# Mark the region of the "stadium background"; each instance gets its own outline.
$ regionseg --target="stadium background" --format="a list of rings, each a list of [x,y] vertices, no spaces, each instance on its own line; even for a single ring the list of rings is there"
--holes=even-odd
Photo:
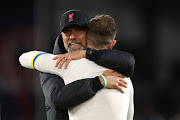
[[[81,10],[87,14],[90,19],[97,14],[109,14],[115,19],[118,29],[118,33],[116,38],[118,42],[115,47],[116,49],[131,52],[135,57],[136,61],[135,72],[132,78],[135,91],[135,113],[134,120],[180,120],[180,83],[179,79],[180,63],[180,8],[178,2],[174,1],[148,0],[139,0],[135,1],[131,0],[95,0],[88,0],[90,1],[80,0],[23,0],[13,1],[7,1],[1,2],[0,7],[0,78],[0,120],[45,120],[46,118],[45,114],[44,99],[39,83],[38,72],[26,69],[21,67],[18,61],[18,57],[24,52],[32,50],[41,50],[49,52],[52,52],[53,45],[56,38],[59,33],[59,21],[62,14],[66,11],[73,8]]]

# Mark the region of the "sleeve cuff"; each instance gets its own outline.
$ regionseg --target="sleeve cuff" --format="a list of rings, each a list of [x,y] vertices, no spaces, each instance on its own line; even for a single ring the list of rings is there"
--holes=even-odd
[[[92,79],[92,86],[94,91],[96,92],[101,89],[103,88],[103,87],[100,81],[98,76],[96,76],[96,77]]]

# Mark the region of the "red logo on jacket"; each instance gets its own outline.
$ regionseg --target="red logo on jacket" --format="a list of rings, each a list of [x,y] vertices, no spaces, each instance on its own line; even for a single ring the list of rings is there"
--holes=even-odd
[[[72,13],[70,14],[69,15],[69,21],[68,19],[69,22],[73,21],[73,15],[75,14]]]

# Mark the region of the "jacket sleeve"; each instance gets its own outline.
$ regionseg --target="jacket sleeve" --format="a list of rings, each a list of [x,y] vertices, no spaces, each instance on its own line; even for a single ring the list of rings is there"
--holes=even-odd
[[[115,50],[93,50],[91,54],[87,57],[86,58],[93,61],[99,65],[103,66],[107,68],[112,69],[126,76],[126,77],[130,77],[132,76],[134,72],[135,60],[133,55],[127,52]]]
[[[67,108],[81,103],[89,99],[96,94],[96,93],[102,86],[100,82],[98,77],[93,78],[89,79],[85,79],[76,81],[72,83],[65,85],[64,86],[64,81],[58,76],[50,74],[42,73],[40,75],[41,80],[41,84],[44,95],[46,99],[46,102],[50,105],[52,104],[57,109],[62,110],[67,109]]]
[[[67,85],[64,84],[64,80],[58,76],[51,74],[44,73],[40,73],[40,79],[41,85],[46,101],[47,104],[53,106],[55,106],[56,109],[62,110],[67,109],[67,108],[81,103],[89,99],[96,94],[96,92],[102,88],[102,86],[98,77],[87,79],[79,80],[71,83]],[[59,54],[63,52],[64,52],[62,47],[61,49],[58,44],[58,40],[57,38],[55,42],[53,54]]]

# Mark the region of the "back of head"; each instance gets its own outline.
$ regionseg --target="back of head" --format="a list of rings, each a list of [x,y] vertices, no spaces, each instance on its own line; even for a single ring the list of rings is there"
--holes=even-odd
[[[93,47],[98,49],[107,48],[109,45],[115,38],[117,31],[116,25],[114,19],[108,15],[101,14],[103,15],[97,15],[93,18],[90,21],[88,25],[87,34],[88,45],[89,44],[93,46]]]

